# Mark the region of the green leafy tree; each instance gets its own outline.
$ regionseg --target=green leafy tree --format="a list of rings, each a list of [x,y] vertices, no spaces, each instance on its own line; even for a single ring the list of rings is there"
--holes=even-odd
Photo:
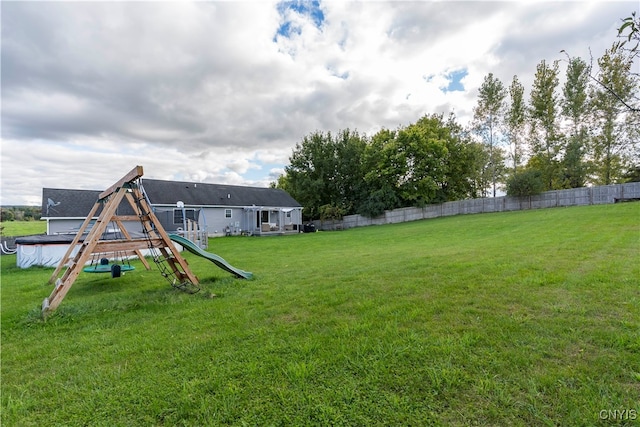
[[[364,173],[362,197],[358,200],[357,212],[362,215],[370,217],[376,217],[382,214],[385,210],[392,209],[400,206],[400,201],[395,183],[395,169],[392,161],[394,157],[389,154],[394,150],[390,147],[395,144],[397,131],[382,129],[374,134],[365,149],[363,163]]]
[[[545,190],[552,190],[560,187],[560,167],[557,156],[561,153],[562,145],[562,138],[558,131],[559,101],[556,91],[559,83],[558,76],[559,72],[558,61],[554,61],[552,65],[548,65],[543,59],[537,67],[530,96],[529,116],[531,157],[535,157],[543,179]]]
[[[450,175],[456,175],[456,169],[464,168],[464,172],[460,170],[460,172],[457,176],[466,182],[460,187],[467,190],[462,194],[456,196],[458,197],[448,197],[447,200],[458,200],[466,198],[471,198],[486,197],[488,188],[490,188],[491,176],[488,166],[490,163],[490,155],[488,146],[482,142],[470,141],[464,142],[464,150],[462,156],[458,155],[454,163],[454,167],[450,171]],[[461,161],[466,157],[466,162]]]
[[[398,202],[395,187],[392,183],[392,175],[389,160],[385,155],[385,148],[395,140],[396,132],[388,129],[383,128],[371,137],[369,143],[365,149],[364,158],[364,184],[368,194],[360,199],[360,204],[357,209],[358,213],[372,217],[378,216],[386,209],[397,206]],[[380,189],[385,189],[385,197],[380,193]],[[391,203],[391,199],[395,200]]]
[[[444,181],[439,183],[439,189],[435,200],[441,202],[480,197],[486,192],[488,181],[487,166],[490,161],[489,148],[486,144],[474,142],[469,135],[456,120],[452,113],[444,124],[445,133],[449,136],[445,139],[447,150],[447,155],[445,159],[445,168]],[[497,170],[498,176],[502,175],[504,160],[500,155],[504,152],[499,147],[494,147],[493,156],[498,159],[498,166]]]
[[[1,208],[0,211],[0,219],[2,222],[9,221],[14,221],[15,219],[15,215],[12,209]]]
[[[502,160],[503,156],[497,148],[499,140],[499,132],[501,123],[503,119],[504,108],[504,104],[507,93],[502,82],[490,72],[484,79],[479,91],[477,104],[474,108],[473,113],[474,130],[482,139],[489,148],[489,161],[487,168],[490,175],[490,180],[494,198],[496,194],[497,183],[500,179],[500,175]]]
[[[630,74],[636,78],[640,77],[640,66],[636,62],[640,56],[640,20],[635,11],[628,17],[622,19],[622,23],[618,30],[617,36],[619,40],[613,43],[612,47],[607,53],[614,55],[619,54],[627,58],[631,64],[635,64],[635,71],[631,70]],[[638,113],[640,110],[639,100],[637,94],[633,96],[632,102],[629,102],[628,94],[620,93],[614,88],[601,79],[600,76],[590,73],[589,76],[591,80],[601,87],[599,88],[607,91],[621,103],[628,111]],[[636,125],[640,125],[640,119],[636,121]],[[561,52],[567,53],[563,49]]]
[[[304,206],[304,213],[307,218],[318,219],[330,206],[333,212],[353,213],[360,183],[363,179],[362,158],[366,143],[358,134],[347,129],[339,132],[336,137],[330,133],[316,132],[304,137],[301,143],[297,143],[289,160],[290,164],[285,169],[285,175],[279,178],[277,186],[286,190]]]
[[[429,203],[436,203],[476,196],[473,178],[478,175],[477,167],[479,163],[477,147],[471,141],[452,115],[445,120],[443,115],[434,114],[425,116],[412,125],[398,131],[394,140],[384,148],[388,151],[383,156],[390,168],[393,183],[400,206],[422,206]]]
[[[526,106],[524,98],[524,86],[518,80],[517,76],[514,75],[511,85],[509,87],[510,104],[506,114],[506,120],[507,132],[510,144],[511,150],[510,156],[512,161],[512,171],[514,175],[517,174],[517,170],[522,161],[523,153],[523,136],[525,132],[525,128],[527,116]]]
[[[320,132],[316,132],[304,137],[301,143],[297,144],[290,158],[290,164],[285,167],[286,176],[283,180],[286,184],[285,189],[304,206],[304,215],[309,218],[319,218],[319,207],[331,203],[336,198],[332,191],[332,181],[335,176],[335,156],[334,149],[331,143],[331,135]]]
[[[438,182],[444,181],[444,162],[447,148],[443,133],[441,117],[424,117],[413,124],[399,131],[393,149],[394,163],[396,167],[396,185],[399,190],[399,196],[405,206],[422,206],[434,200],[438,189]]]
[[[637,16],[637,12],[633,11],[630,16],[623,19],[621,25],[618,29],[618,37],[622,39],[613,46],[615,50],[625,49],[635,57],[640,54],[640,16]]]
[[[561,167],[563,175],[562,188],[575,188],[584,187],[588,178],[589,168],[588,163],[584,160],[587,152],[584,144],[580,141],[586,139],[586,130],[583,130],[579,136],[570,138],[565,149]]]
[[[625,183],[626,182],[640,182],[640,166],[632,166],[627,172],[624,176]]]
[[[512,175],[507,181],[506,190],[508,196],[517,197],[524,197],[539,194],[544,191],[544,185],[541,172],[536,169],[527,169],[516,175]]]
[[[432,114],[423,117],[415,123],[397,130],[382,129],[372,137],[365,151],[364,162],[365,173],[364,178],[366,194],[360,201],[357,212],[365,216],[375,217],[387,210],[399,207],[422,206],[426,204],[477,196],[476,178],[478,174],[479,154],[478,146],[484,146],[472,142],[452,115],[445,119],[443,115]]]
[[[588,169],[584,157],[587,151],[588,135],[586,121],[588,114],[588,87],[590,70],[585,61],[580,58],[570,58],[568,64],[565,83],[563,87],[563,98],[561,104],[562,115],[569,122],[568,142],[565,148],[562,164],[563,172],[563,181],[562,186],[566,188],[573,188],[582,187],[586,184]]]
[[[612,46],[612,53],[622,53],[627,55],[629,60],[636,66],[632,69],[631,74],[637,78],[640,77],[640,65],[636,62],[640,56],[640,18],[635,10],[630,16],[623,19],[621,25],[618,29],[618,38],[621,39]],[[622,97],[618,96],[629,111],[640,112],[640,107],[637,102],[633,105],[626,103]],[[636,95],[635,101],[639,101]]]
[[[625,52],[609,48],[597,62],[599,69],[597,80],[603,84],[593,86],[590,93],[595,127],[595,134],[593,140],[594,183],[605,185],[621,181],[625,172],[629,170],[633,163],[637,163],[638,143],[638,113],[626,108],[634,103],[638,92],[638,77],[631,72],[632,58]]]
[[[335,149],[336,162],[335,179],[337,198],[333,204],[345,215],[355,213],[355,207],[358,205],[361,198],[366,196],[366,190],[364,187],[364,175],[365,171],[363,163],[364,155],[367,144],[366,138],[362,137],[356,132],[347,129],[338,133],[334,138],[333,142]]]

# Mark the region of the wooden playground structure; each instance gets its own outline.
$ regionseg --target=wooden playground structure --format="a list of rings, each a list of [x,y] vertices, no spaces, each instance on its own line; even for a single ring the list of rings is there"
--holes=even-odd
[[[149,250],[162,275],[176,288],[193,293],[199,291],[199,280],[190,270],[187,262],[177,249],[153,212],[140,180],[143,175],[143,166],[137,166],[101,194],[78,231],[73,241],[49,280],[55,286],[49,297],[43,300],[42,309],[43,316],[58,307],[85,266],[91,259],[109,253],[119,253],[138,257],[148,271],[151,267],[140,250]],[[140,221],[144,238],[133,238],[123,224],[127,221]],[[116,224],[121,234],[120,238],[112,239],[103,239],[109,224]],[[116,211],[125,198],[134,211],[135,215],[118,215]],[[100,211],[99,215],[95,223],[93,218]]]

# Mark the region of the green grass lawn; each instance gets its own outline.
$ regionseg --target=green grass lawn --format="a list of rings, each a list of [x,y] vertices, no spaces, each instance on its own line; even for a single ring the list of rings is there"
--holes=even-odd
[[[2,236],[22,236],[38,234],[42,234],[46,233],[46,229],[47,225],[45,221],[4,221],[0,223],[0,230]]]
[[[252,281],[237,280],[201,257],[185,254],[204,289],[194,296],[172,289],[154,267],[150,272],[140,267],[120,278],[82,273],[57,311],[45,321],[40,318],[40,303],[52,290],[46,283],[53,269],[16,269],[14,256],[2,256],[2,336],[2,426],[72,426],[341,425],[350,426],[459,425],[526,426],[549,425],[635,425],[640,419],[640,203],[622,204],[450,217],[401,224],[271,238],[230,237],[210,240],[210,249],[235,266],[255,273]]]

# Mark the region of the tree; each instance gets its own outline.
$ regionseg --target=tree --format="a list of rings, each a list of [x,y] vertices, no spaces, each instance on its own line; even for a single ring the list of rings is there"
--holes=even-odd
[[[15,219],[15,215],[12,209],[1,208],[0,211],[0,220],[3,222],[14,221]]]
[[[488,166],[491,161],[489,150],[486,144],[479,142],[467,141],[465,151],[471,163],[467,166],[459,165],[466,168],[466,173],[461,174],[468,182],[468,193],[464,196],[473,198],[486,197],[487,189],[490,188],[490,176]],[[448,200],[463,199],[464,197],[452,198]]]
[[[325,133],[317,131],[303,138],[302,142],[297,144],[289,159],[290,163],[285,169],[285,175],[278,180],[277,186],[286,190],[304,206],[304,213],[306,217],[316,219],[320,217],[322,213],[333,212],[353,213],[359,194],[359,186],[363,179],[362,158],[366,143],[358,134],[347,129],[339,132],[335,137],[329,132]]]
[[[400,207],[421,206],[425,204],[478,196],[475,185],[479,159],[477,144],[472,142],[452,115],[445,120],[443,115],[434,114],[422,117],[415,123],[397,130],[383,129],[374,135],[366,148],[364,158],[364,185],[366,197],[360,198],[356,212],[366,216],[375,217],[387,210]]]
[[[334,220],[338,220],[342,218],[346,214],[345,210],[338,206],[329,204],[325,205],[319,207],[319,215],[321,221]]]
[[[637,96],[638,90],[638,77],[630,72],[633,61],[625,52],[613,48],[607,50],[601,58],[597,61],[599,69],[597,77],[602,84],[593,87],[590,94],[596,128],[593,141],[594,179],[596,183],[605,185],[620,181],[625,171],[631,167],[631,163],[638,160],[635,155],[638,148],[637,134],[638,130],[638,113],[627,108]]]
[[[640,19],[634,10],[630,16],[623,19],[617,33],[618,41],[614,42],[612,48],[606,51],[604,56],[597,61],[601,71],[597,74],[593,74],[591,65],[588,77],[597,85],[589,92],[590,104],[594,111],[595,125],[597,130],[594,140],[592,160],[595,169],[593,183],[608,183],[624,178],[619,175],[621,170],[627,167],[630,175],[640,166],[640,154],[638,143],[640,136],[640,98],[638,94],[638,83],[640,76],[637,62],[640,57]],[[578,146],[572,146],[571,141],[567,148],[568,159],[578,159]],[[617,79],[613,70],[617,68],[623,71],[617,75],[625,75],[625,79]],[[631,81],[631,90],[626,90],[627,85],[623,80]],[[620,135],[621,127],[624,128],[624,135]],[[603,68],[602,63],[608,65]],[[619,139],[619,135],[626,138]]]
[[[582,141],[586,139],[586,130],[583,130],[579,136],[574,138],[572,137],[567,144],[562,162],[562,188],[575,188],[584,187],[587,181],[589,169],[587,164],[584,159],[586,154],[585,146]]]
[[[551,190],[559,187],[559,172],[558,155],[561,151],[561,140],[558,130],[558,97],[556,93],[556,89],[559,83],[558,76],[559,72],[557,60],[550,66],[543,60],[538,64],[531,92],[529,112],[530,124],[530,141],[532,157],[535,157],[543,179],[545,190]]]
[[[393,209],[401,205],[397,192],[394,176],[394,167],[390,154],[393,150],[391,147],[394,143],[398,131],[394,131],[387,129],[382,129],[371,138],[365,149],[363,164],[364,169],[363,196],[359,200],[357,208],[357,212],[362,215],[370,217],[374,217],[378,216],[388,209]]]
[[[535,169],[528,169],[518,174],[511,176],[507,181],[506,190],[508,196],[517,197],[524,197],[539,194],[544,191],[544,185],[541,172]]]
[[[614,43],[610,51],[611,54],[621,54],[628,57],[629,61],[633,64],[640,56],[640,20],[635,11],[628,17],[622,19],[622,23],[618,30],[617,36],[620,40]],[[640,110],[638,95],[634,97],[635,105],[629,102],[625,94],[618,92],[597,76],[590,73],[589,77],[603,89],[607,91],[614,97],[629,111],[638,113]],[[637,78],[640,77],[640,73],[637,71],[629,73]],[[563,49],[561,52],[567,53]],[[635,69],[638,70],[637,64]]]
[[[474,142],[469,135],[456,120],[452,113],[444,124],[447,137],[445,141],[447,149],[447,154],[445,159],[444,180],[439,183],[439,189],[436,196],[436,201],[442,202],[470,198],[475,198],[483,196],[488,188],[486,171],[490,160],[489,151],[486,144]],[[495,147],[493,153],[494,157],[497,161],[497,176],[502,176],[504,163],[501,149]],[[481,179],[484,184],[480,185]]]
[[[286,178],[282,180],[286,182],[286,190],[304,206],[304,213],[307,218],[318,218],[320,206],[332,203],[335,197],[332,193],[332,183],[335,173],[335,159],[333,147],[330,143],[332,135],[319,132],[315,132],[303,138],[302,142],[297,144],[290,158],[290,164],[285,167]]]
[[[615,42],[612,48],[612,53],[621,53],[627,56],[632,65],[640,58],[640,18],[634,10],[630,16],[622,20],[623,22],[618,29],[618,36],[621,40]],[[634,96],[635,105],[630,104],[623,98],[622,94],[617,93],[613,88],[608,87],[596,79],[604,88],[608,90],[622,102],[628,110],[636,113],[640,112],[640,107],[638,104],[638,97]],[[635,71],[629,73],[637,78],[640,77],[639,67],[636,63]]]
[[[629,170],[623,177],[625,182],[640,182],[640,166],[632,166]]]
[[[421,118],[418,122],[396,131],[383,130],[374,136],[367,157],[367,166],[368,172],[365,177],[371,195],[375,195],[375,200],[395,201],[397,206],[385,206],[385,210],[401,206],[420,206],[430,202],[434,199],[438,190],[438,183],[444,180],[443,162],[446,149],[441,133],[442,117],[433,115]],[[366,204],[370,207],[378,204],[369,199]]]
[[[333,212],[344,212],[345,215],[355,213],[355,208],[358,204],[360,199],[364,196],[364,178],[363,159],[367,143],[366,139],[360,136],[357,132],[348,129],[340,132],[335,137],[333,142],[335,149],[336,162],[335,177],[335,181],[337,197],[334,204],[338,209]]]
[[[627,51],[632,55],[632,59],[640,55],[640,17],[636,15],[636,11],[633,11],[630,16],[623,19],[623,22],[618,29],[618,37],[623,39],[614,44],[614,51],[623,50]]]
[[[489,148],[489,162],[488,167],[491,179],[490,181],[493,189],[493,197],[496,197],[496,186],[499,179],[499,173],[501,160],[499,154],[496,149],[498,142],[498,133],[503,114],[504,102],[507,93],[501,81],[490,72],[484,79],[479,91],[478,100],[477,104],[474,108],[474,129],[476,133],[480,135]]]
[[[523,157],[522,138],[526,122],[526,107],[524,99],[524,86],[518,80],[517,76],[514,75],[512,82],[509,88],[510,104],[506,114],[506,120],[507,132],[511,148],[511,156],[513,168],[513,175],[517,174],[517,169],[521,162]]]
[[[396,150],[394,162],[396,166],[396,184],[399,190],[399,196],[405,206],[422,206],[434,200],[438,189],[438,182],[444,181],[444,162],[446,151],[445,135],[442,128],[442,116],[425,116],[415,123],[399,131],[397,135],[395,146]]]
[[[562,163],[563,173],[563,181],[562,186],[566,188],[573,188],[582,187],[586,184],[587,174],[587,168],[584,160],[584,156],[587,150],[588,132],[585,123],[588,112],[588,86],[590,70],[585,61],[579,58],[570,58],[566,73],[566,79],[563,89],[563,98],[561,104],[561,110],[563,115],[569,122],[570,129]]]

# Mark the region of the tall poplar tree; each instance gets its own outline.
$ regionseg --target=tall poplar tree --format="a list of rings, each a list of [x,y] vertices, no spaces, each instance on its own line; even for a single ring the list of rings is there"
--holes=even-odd
[[[524,97],[524,87],[519,81],[516,75],[514,75],[512,82],[508,89],[509,93],[510,101],[509,107],[507,111],[505,120],[511,149],[511,155],[513,170],[513,175],[517,175],[517,168],[521,163],[523,155],[523,149],[522,147],[526,121],[526,107]]]
[[[530,120],[530,146],[532,155],[529,161],[529,165],[534,168],[540,170],[544,185],[544,190],[551,190],[559,187],[559,167],[558,156],[561,151],[561,139],[558,131],[559,101],[556,91],[559,83],[558,76],[559,72],[558,61],[554,61],[552,65],[548,65],[544,59],[537,66],[536,72],[530,96],[529,116]]]
[[[484,142],[489,147],[489,162],[487,166],[494,197],[496,196],[496,185],[502,174],[504,156],[501,149],[498,146],[500,125],[503,119],[504,107],[504,103],[507,93],[502,82],[490,72],[484,79],[479,91],[477,104],[474,108],[474,131],[481,136]]]
[[[570,129],[568,133],[566,146],[563,161],[563,187],[570,188],[582,187],[586,184],[587,174],[587,169],[584,159],[587,149],[588,134],[586,122],[588,111],[588,84],[590,71],[586,62],[579,57],[569,59],[566,75],[566,79],[563,89],[563,98],[561,104],[562,115],[568,120]]]
[[[637,124],[638,112],[630,110],[629,106],[636,102],[639,82],[637,76],[630,71],[634,60],[622,50],[608,49],[602,57],[597,60],[599,68],[598,79],[601,84],[592,87],[591,96],[595,122],[595,133],[593,141],[594,175],[594,182],[606,185],[620,181],[633,162],[638,162],[637,156],[638,144],[638,128]]]

